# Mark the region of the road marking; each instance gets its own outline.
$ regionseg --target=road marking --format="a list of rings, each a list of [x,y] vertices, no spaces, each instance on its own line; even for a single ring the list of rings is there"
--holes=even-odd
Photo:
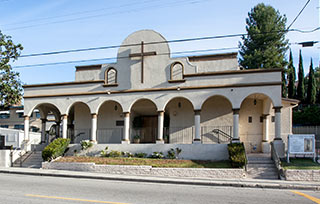
[[[105,201],[91,200],[83,199],[71,198],[61,197],[53,196],[37,195],[29,194],[25,194],[25,196],[30,197],[46,198],[53,199],[68,200],[75,201],[88,202],[95,203],[99,203],[116,204],[129,204],[127,203],[113,202]]]
[[[320,199],[314,197],[297,191],[290,191],[292,192],[299,195],[304,197],[318,204],[320,204]]]

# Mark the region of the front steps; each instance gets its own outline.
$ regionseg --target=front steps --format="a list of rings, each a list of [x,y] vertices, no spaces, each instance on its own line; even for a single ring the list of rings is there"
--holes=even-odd
[[[22,161],[22,166],[20,163],[20,158],[19,158],[14,162],[13,166],[16,167],[33,168],[41,168],[41,164],[43,160],[42,157],[42,151],[45,147],[48,144],[39,144],[37,145],[33,145],[32,148],[35,151],[30,151],[23,155],[21,159]]]
[[[271,159],[271,158],[270,154],[248,154],[247,178],[258,179],[279,179],[278,173],[274,163]]]

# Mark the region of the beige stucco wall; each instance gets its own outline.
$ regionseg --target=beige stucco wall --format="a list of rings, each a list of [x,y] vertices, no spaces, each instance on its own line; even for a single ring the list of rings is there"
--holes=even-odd
[[[260,122],[260,116],[262,116],[263,104],[263,100],[257,100],[257,101],[256,105],[252,104],[254,103],[254,99],[252,98],[248,98],[243,101],[243,102],[240,108],[240,109],[239,117],[240,141],[244,142],[246,150],[249,152],[260,152],[261,150],[261,145],[263,132],[262,131],[263,123]],[[248,123],[248,117],[252,117],[252,123]]]
[[[191,64],[196,65],[199,73],[208,72],[222,71],[231,70],[239,70],[238,65],[237,58],[232,58],[234,59],[221,59],[217,60],[199,61],[195,61],[191,62]]]
[[[194,127],[194,110],[192,105],[191,102],[186,99],[182,98],[175,98],[168,103],[165,110],[168,115],[169,113],[170,121],[170,126],[169,124],[170,130],[169,134],[170,136],[170,143],[176,143],[191,144],[193,139]],[[180,102],[181,106],[179,107],[178,105]]]

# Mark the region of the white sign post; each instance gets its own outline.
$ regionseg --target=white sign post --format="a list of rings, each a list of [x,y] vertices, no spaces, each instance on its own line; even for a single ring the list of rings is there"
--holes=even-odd
[[[316,157],[315,148],[315,135],[313,134],[291,134],[293,135],[288,135],[288,147],[287,158],[287,162],[290,163],[289,159],[289,155],[292,154],[298,154],[309,155],[313,155],[313,161],[315,162]]]

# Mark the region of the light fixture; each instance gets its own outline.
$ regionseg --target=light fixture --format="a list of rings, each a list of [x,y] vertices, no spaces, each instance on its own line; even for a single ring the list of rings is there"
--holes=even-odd
[[[253,104],[256,105],[257,104],[257,100],[255,99],[254,98]]]
[[[117,105],[115,105],[114,110],[117,111],[118,109]]]
[[[178,107],[181,108],[181,102],[178,102]]]

